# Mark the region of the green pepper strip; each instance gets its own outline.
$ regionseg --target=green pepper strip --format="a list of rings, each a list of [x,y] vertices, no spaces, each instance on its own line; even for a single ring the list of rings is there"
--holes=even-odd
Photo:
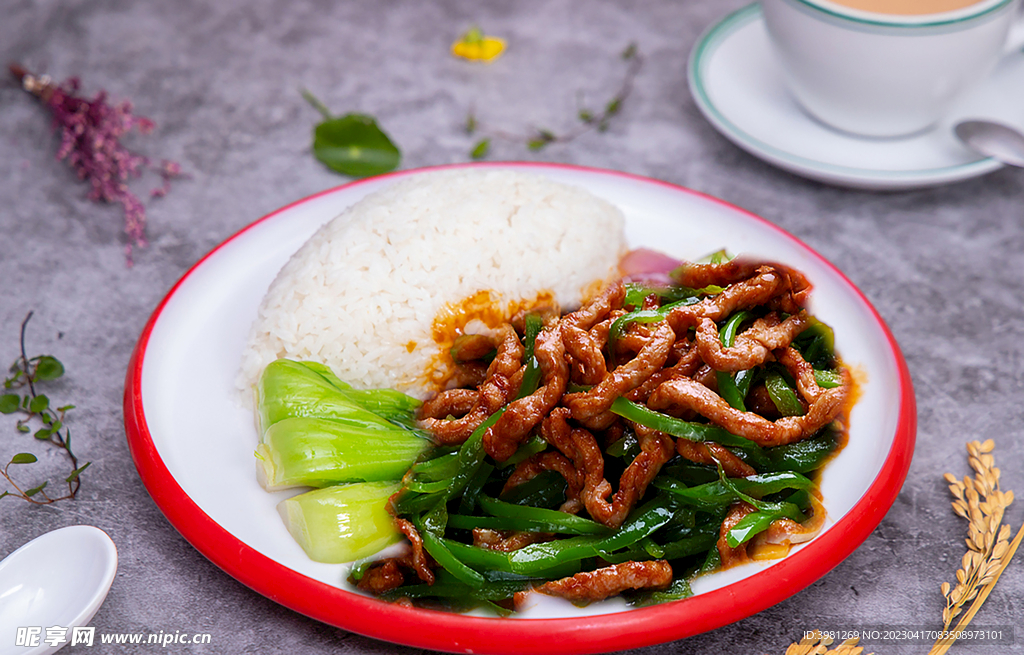
[[[419,481],[417,478],[406,482],[404,486],[407,490],[420,493],[429,494],[443,491],[448,488],[449,480],[443,480],[432,482]]]
[[[649,536],[672,518],[672,512],[667,501],[663,499],[658,499],[633,512],[633,518],[629,519],[618,531],[608,536],[581,536],[550,542],[533,544],[508,554],[512,572],[528,575],[559,564],[597,556],[606,557],[611,553],[636,543]]]
[[[484,577],[458,559],[448,548],[443,537],[448,518],[444,502],[440,502],[437,506],[427,513],[412,519],[422,539],[424,548],[427,552],[440,566],[462,582],[474,588],[480,588],[484,583]]]
[[[826,368],[832,366],[834,359],[834,331],[826,324],[815,319],[794,341],[793,345],[800,351],[805,360],[812,364],[816,368]]]
[[[727,446],[734,446],[763,456],[763,450],[754,442],[730,433],[722,428],[712,425],[684,421],[653,410],[619,396],[610,407],[612,412],[629,420],[676,437],[684,438],[695,442],[712,441]]]
[[[742,411],[746,411],[745,402],[745,393],[742,393],[737,383],[737,375],[719,370],[716,375],[719,393],[733,408]],[[731,348],[734,344],[736,335],[742,322],[750,316],[750,312],[744,310],[735,313],[727,320],[720,332],[720,340],[723,346]]]
[[[659,309],[651,310],[637,310],[621,316],[613,321],[608,334],[607,343],[607,347],[611,360],[612,368],[615,364],[615,349],[617,342],[623,335],[629,324],[636,323],[645,323],[658,322],[665,319],[665,314]]]
[[[668,589],[657,591],[650,591],[642,593],[635,601],[629,604],[637,607],[641,607],[692,597],[693,593],[688,580],[684,577],[674,579]]]
[[[653,554],[649,550],[637,545],[618,553],[601,555],[605,560],[612,564],[630,561],[636,561],[649,559],[653,557],[659,559],[673,560],[703,553],[716,544],[718,539],[718,529],[716,528],[711,531],[706,531],[665,544],[660,545],[661,555],[657,556]]]
[[[661,287],[655,287],[634,283],[625,284],[626,291],[623,301],[623,307],[641,307],[645,299],[652,294],[657,295],[662,302],[666,301],[674,303],[681,301],[696,302],[702,290],[676,285]]]
[[[796,392],[778,371],[769,371],[765,378],[765,385],[771,399],[782,416],[798,416],[805,413]]]
[[[421,537],[423,541],[423,547],[438,564],[458,579],[471,587],[478,588],[483,585],[484,579],[482,575],[459,560],[446,546],[444,541],[426,531],[421,531]]]
[[[459,469],[452,477],[450,486],[444,496],[446,501],[455,497],[464,490],[484,461],[485,454],[482,442],[482,437],[485,431],[496,422],[505,411],[503,407],[486,419],[471,435],[463,444],[458,453]]]
[[[580,571],[580,564],[579,559],[566,560],[545,568],[539,568],[526,575],[514,572],[509,558],[510,554],[478,547],[451,540],[445,539],[444,544],[455,556],[468,565],[480,570],[485,579],[489,581],[535,579],[558,579],[574,575]]]
[[[554,509],[558,508],[565,502],[568,485],[560,473],[553,471],[543,471],[535,477],[501,494],[500,500],[522,506],[528,506]]]
[[[746,500],[752,496],[760,497],[787,489],[808,489],[814,486],[813,481],[798,473],[786,471],[771,473],[757,474],[743,478],[728,478],[688,488],[684,483],[668,477],[660,476],[652,483],[655,487],[671,493],[673,498],[701,508],[725,505],[739,499]]]
[[[433,585],[423,584],[404,586],[383,594],[382,598],[389,599],[401,597],[416,598],[434,597],[441,598],[452,598],[469,597],[476,600],[500,601],[510,598],[517,592],[523,590],[528,586],[530,579],[525,578],[495,581],[486,580],[480,587],[473,587],[464,583],[456,577],[443,570],[437,572],[435,581]]]
[[[445,539],[443,542],[445,547],[461,561],[467,565],[482,571],[495,571],[512,572],[512,567],[509,558],[509,553],[487,549],[462,543],[451,539]]]
[[[841,386],[842,382],[842,378],[838,372],[830,370],[814,369],[814,375],[815,381],[818,386],[827,389]]]
[[[746,515],[731,528],[726,536],[727,543],[734,548],[747,541],[757,534],[767,529],[773,521],[782,518],[789,518],[799,523],[808,519],[796,504],[791,502],[769,503],[763,503],[759,511]]]
[[[516,399],[532,395],[539,386],[542,377],[539,363],[535,356],[535,345],[536,339],[543,327],[542,319],[536,314],[529,314],[525,317],[524,336],[524,345],[525,349],[522,361],[526,366]]]
[[[523,361],[528,362],[534,357],[535,349],[535,341],[544,326],[541,318],[538,314],[530,313],[525,317],[524,324],[524,345],[525,349]]]
[[[567,534],[593,534],[604,535],[610,532],[609,528],[594,521],[556,510],[543,508],[518,505],[481,495],[478,499],[478,504],[482,510],[496,517],[524,520],[543,526],[539,531],[553,532]]]
[[[700,573],[708,573],[717,570],[721,565],[721,559],[719,551],[717,548],[709,548],[703,564],[700,569]]]
[[[416,479],[424,481],[431,481],[443,480],[448,481],[458,468],[458,452],[452,452],[437,457],[414,464],[411,470]]]
[[[593,534],[593,532],[585,530],[578,530],[572,527],[548,522],[525,519],[518,517],[503,517],[473,516],[454,514],[449,517],[449,527],[468,530],[475,528],[483,528],[495,530],[509,530],[563,534]]]
[[[498,464],[499,469],[507,468],[518,464],[529,457],[546,449],[548,445],[546,441],[538,435],[534,435],[529,439],[511,456],[506,460]]]
[[[494,468],[491,464],[483,463],[467,485],[459,503],[459,511],[468,514],[472,512],[476,506],[476,500]]]
[[[758,369],[749,369],[742,371],[736,372],[734,378],[738,389],[739,389],[741,396],[745,398],[758,374]]]
[[[839,434],[834,428],[826,427],[821,435],[794,443],[766,449],[773,470],[779,471],[786,470],[806,473],[819,468],[830,455],[835,451],[839,444]]]

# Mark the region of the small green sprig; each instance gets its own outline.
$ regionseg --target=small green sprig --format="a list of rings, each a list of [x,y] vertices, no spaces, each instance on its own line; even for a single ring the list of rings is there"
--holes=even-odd
[[[478,120],[474,110],[470,109],[465,122],[465,132],[471,135],[479,133],[483,136],[475,142],[470,151],[470,157],[475,160],[483,159],[489,154],[492,140],[497,139],[524,144],[530,151],[538,151],[553,143],[566,143],[572,141],[588,131],[596,129],[599,133],[607,131],[612,118],[620,113],[624,103],[632,91],[634,81],[642,66],[643,59],[635,43],[631,43],[620,54],[621,59],[627,62],[627,68],[623,82],[616,94],[606,102],[602,110],[597,112],[581,106],[577,110],[578,126],[561,134],[556,133],[548,129],[536,128],[525,134],[516,133],[484,127]]]
[[[72,472],[63,480],[67,485],[67,493],[58,497],[51,497],[46,492],[48,481],[26,489],[15,480],[10,470],[12,466],[28,465],[38,461],[35,455],[25,452],[15,454],[0,472],[14,491],[6,490],[0,493],[0,499],[8,496],[20,498],[33,504],[43,505],[75,498],[81,484],[80,475],[92,462],[79,466],[78,460],[71,448],[71,431],[65,424],[65,413],[73,409],[73,405],[53,406],[48,396],[37,392],[35,384],[56,380],[63,376],[65,371],[61,362],[51,355],[41,355],[29,358],[26,351],[25,338],[27,325],[33,314],[30,310],[21,325],[20,338],[20,355],[10,367],[10,375],[3,381],[3,392],[0,396],[0,415],[21,414],[15,426],[19,432],[31,434],[33,422],[38,426],[33,435],[37,440],[47,442],[62,450],[70,461]]]

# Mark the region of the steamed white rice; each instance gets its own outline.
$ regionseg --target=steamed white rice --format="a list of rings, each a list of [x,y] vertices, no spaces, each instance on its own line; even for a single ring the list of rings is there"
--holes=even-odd
[[[506,320],[515,301],[532,299],[549,291],[563,309],[578,307],[587,292],[618,275],[617,262],[625,250],[622,214],[616,207],[582,189],[531,174],[502,170],[437,171],[409,177],[364,198],[321,228],[282,268],[261,304],[243,358],[239,386],[250,390],[267,364],[281,357],[326,363],[341,378],[359,388],[391,387],[424,399],[439,388],[443,377],[436,367],[445,357],[431,335],[433,323],[441,310],[486,290]]]

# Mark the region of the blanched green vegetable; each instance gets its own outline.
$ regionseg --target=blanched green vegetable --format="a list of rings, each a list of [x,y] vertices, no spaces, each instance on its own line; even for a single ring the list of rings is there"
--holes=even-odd
[[[289,531],[311,559],[318,562],[339,563],[348,562],[371,555],[402,538],[386,508],[388,498],[398,490],[397,482],[367,482],[333,486],[307,492],[281,502],[278,508]]]
[[[315,370],[313,365],[282,359],[268,364],[256,388],[256,400],[258,427],[261,437],[273,425],[284,419],[299,417],[313,417],[345,421],[364,428],[378,427],[384,429],[394,429],[394,424],[356,404],[329,380]]]
[[[271,425],[264,435],[263,441],[256,450],[258,476],[262,485],[269,490],[300,486],[322,487],[342,482],[398,480],[432,444],[414,433],[396,426],[388,430],[377,427],[361,427],[337,421],[314,418],[287,418]]]
[[[395,423],[411,427],[420,401],[399,392],[387,389],[375,390],[356,390],[336,377],[327,366],[312,362],[303,362],[281,359],[270,363],[265,369],[255,390],[258,426],[261,436],[273,424],[286,418],[311,417],[344,421],[363,427],[379,426],[391,430]]]

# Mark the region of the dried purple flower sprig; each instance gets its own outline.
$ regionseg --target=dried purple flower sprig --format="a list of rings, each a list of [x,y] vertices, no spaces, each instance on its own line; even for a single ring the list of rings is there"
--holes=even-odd
[[[80,81],[72,77],[59,85],[46,75],[36,76],[14,63],[9,69],[24,89],[37,97],[51,111],[54,129],[60,131],[60,143],[56,155],[58,160],[67,160],[79,177],[90,184],[89,199],[97,202],[120,203],[124,209],[125,231],[128,241],[125,247],[126,264],[131,266],[133,262],[133,247],[145,247],[146,212],[144,205],[127,185],[129,179],[140,175],[143,168],[149,165],[148,158],[131,152],[120,143],[120,137],[136,128],[142,134],[149,134],[156,125],[150,119],[134,115],[132,105],[128,100],[109,105],[106,92],[101,90],[91,101],[78,96]],[[163,181],[162,186],[151,191],[151,197],[162,197],[169,191],[171,179],[181,176],[181,166],[165,159],[157,169]]]

